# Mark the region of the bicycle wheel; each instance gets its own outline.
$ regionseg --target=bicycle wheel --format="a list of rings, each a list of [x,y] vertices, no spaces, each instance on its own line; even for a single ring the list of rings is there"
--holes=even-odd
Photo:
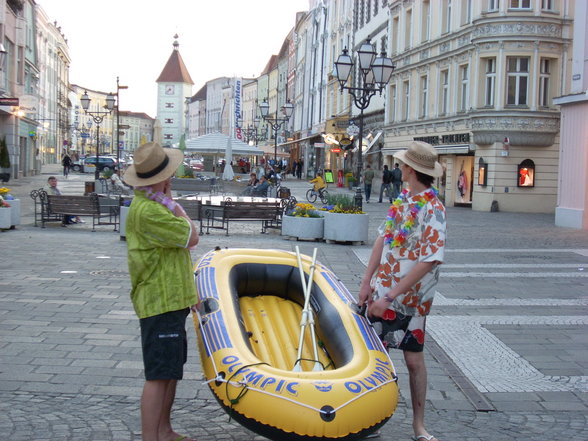
[[[323,190],[320,194],[320,198],[322,203],[325,204],[329,201],[328,200],[329,194],[327,190]]]
[[[306,194],[306,196],[307,200],[311,203],[313,203],[316,201],[317,197],[316,193],[311,189],[309,189]]]

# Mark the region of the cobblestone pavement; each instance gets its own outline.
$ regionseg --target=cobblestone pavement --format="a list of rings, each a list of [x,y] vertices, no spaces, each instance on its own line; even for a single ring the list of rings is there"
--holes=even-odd
[[[462,208],[449,208],[446,262],[428,328],[430,337],[425,348],[429,374],[427,428],[442,441],[588,440],[588,232],[553,227],[553,214],[481,213]],[[41,187],[50,173],[58,174],[58,167],[45,167],[42,175],[20,179],[8,185],[22,201],[22,226],[0,233],[0,441],[140,440],[139,401],[143,380],[138,325],[130,304],[125,242],[106,225],[93,234],[87,224],[62,228],[54,224],[44,229],[34,227],[29,190]],[[319,259],[336,273],[355,294],[371,245],[355,246],[284,240],[276,231],[261,236],[258,224],[242,223],[227,238],[221,230],[202,237],[199,248],[192,253],[195,260],[214,246],[292,249],[297,245],[308,255],[316,245]],[[191,353],[186,368],[186,379],[180,384],[174,414],[176,429],[202,440],[265,440],[231,421],[220,408],[203,382],[192,331]],[[412,434],[406,369],[398,352],[391,353],[398,369],[401,399],[396,413],[381,431],[381,440],[409,440]],[[363,206],[370,215],[371,240],[388,207],[374,202]],[[66,193],[81,193],[87,176],[73,174],[59,184]],[[303,196],[309,185],[299,181],[285,181],[296,196]],[[332,187],[331,192],[346,192]]]

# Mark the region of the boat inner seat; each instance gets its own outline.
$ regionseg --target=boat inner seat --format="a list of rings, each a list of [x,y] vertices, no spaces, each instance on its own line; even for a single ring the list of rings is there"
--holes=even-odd
[[[229,283],[235,310],[240,313],[240,326],[244,342],[255,355],[263,361],[279,369],[291,370],[296,362],[304,295],[298,267],[289,265],[250,263],[241,263],[234,266],[229,273]],[[325,369],[333,369],[344,366],[353,358],[353,346],[346,332],[338,312],[321,289],[314,282],[311,289],[310,303],[314,319],[317,338],[321,343],[319,350],[319,361]],[[311,370],[314,363],[313,348],[309,330],[307,328],[303,347],[302,360],[313,360],[301,362],[303,370]],[[315,281],[320,277],[320,272],[315,272]]]

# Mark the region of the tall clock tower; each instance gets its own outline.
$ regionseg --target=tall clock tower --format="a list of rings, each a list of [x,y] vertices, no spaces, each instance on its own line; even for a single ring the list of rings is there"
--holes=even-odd
[[[167,62],[160,75],[156,81],[158,86],[157,105],[157,118],[161,125],[161,139],[155,141],[161,142],[163,146],[171,146],[179,143],[181,136],[187,132],[185,112],[188,108],[184,98],[192,96],[192,90],[193,82],[180,54],[179,50],[178,35],[174,36],[173,50]]]

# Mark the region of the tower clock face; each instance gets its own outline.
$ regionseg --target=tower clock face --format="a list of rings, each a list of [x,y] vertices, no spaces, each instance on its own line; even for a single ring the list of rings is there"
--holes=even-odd
[[[166,85],[165,88],[165,94],[168,95],[173,95],[175,91],[175,86],[173,85]]]

